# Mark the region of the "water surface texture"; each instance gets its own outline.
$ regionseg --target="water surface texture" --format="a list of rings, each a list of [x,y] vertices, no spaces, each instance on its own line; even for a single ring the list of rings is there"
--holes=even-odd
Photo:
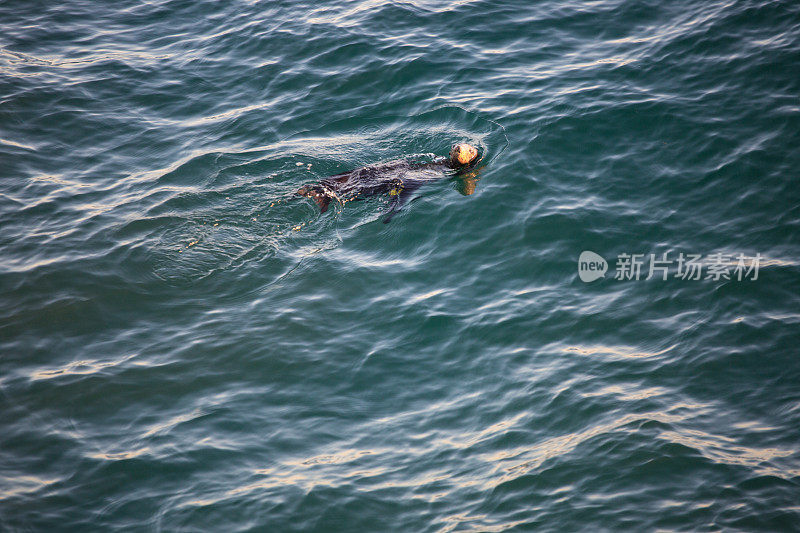
[[[169,0],[111,2],[4,0],[0,10],[0,531],[255,531],[790,530],[800,528],[800,149],[800,4],[792,1],[346,1],[324,2]],[[479,145],[484,160],[469,176],[449,176],[425,187],[388,225],[382,222],[387,196],[334,206],[326,213],[294,192],[303,185],[352,168],[398,158],[444,156],[454,141]],[[719,256],[729,278],[680,279],[676,266],[649,277],[649,254]],[[578,277],[578,256],[591,250],[609,262],[605,277],[586,284]],[[644,254],[641,279],[615,279],[621,254]],[[733,269],[739,256],[760,257],[760,270],[738,280]]]

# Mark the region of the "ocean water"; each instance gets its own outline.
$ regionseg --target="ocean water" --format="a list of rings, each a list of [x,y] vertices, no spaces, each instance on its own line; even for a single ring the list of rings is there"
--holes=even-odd
[[[800,3],[789,1],[368,0],[327,2],[168,0],[111,2],[4,0],[0,10],[0,531],[350,531],[800,530]],[[325,214],[295,190],[329,175],[397,158],[445,155],[454,141],[480,146],[483,160],[472,172],[428,184],[389,224],[381,223],[388,197],[335,205]],[[582,282],[577,258],[588,250],[608,263],[603,278]]]

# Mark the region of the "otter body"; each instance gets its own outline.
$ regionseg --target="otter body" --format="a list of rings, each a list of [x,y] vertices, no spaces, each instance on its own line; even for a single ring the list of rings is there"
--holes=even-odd
[[[311,198],[320,206],[321,213],[326,212],[332,199],[336,199],[343,203],[388,193],[392,198],[390,211],[383,222],[388,222],[396,211],[408,200],[410,195],[426,182],[435,181],[444,177],[432,171],[430,176],[426,176],[424,170],[438,171],[442,175],[449,167],[446,160],[442,158],[431,163],[415,164],[405,161],[392,161],[384,164],[364,167],[348,172],[328,177],[315,184],[302,187],[297,194]]]
[[[322,214],[327,211],[330,201],[335,198],[344,203],[366,197],[388,193],[392,197],[391,206],[383,222],[388,223],[394,215],[410,198],[414,191],[427,182],[434,181],[442,178],[447,170],[460,170],[472,165],[478,159],[477,149],[465,144],[454,146],[449,159],[440,157],[426,163],[417,163],[404,160],[391,161],[383,164],[364,167],[348,172],[328,177],[315,184],[303,186],[296,194],[313,199],[319,206]]]

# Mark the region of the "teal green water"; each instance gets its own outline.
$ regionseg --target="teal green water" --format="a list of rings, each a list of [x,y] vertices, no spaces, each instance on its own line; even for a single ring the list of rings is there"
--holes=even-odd
[[[111,2],[0,2],[0,531],[247,531],[800,530],[800,101],[800,4],[789,2],[496,1],[225,2],[172,0]],[[479,145],[485,156],[475,173],[429,184],[388,224],[381,223],[388,197],[335,206],[325,214],[294,190],[326,176],[390,159],[445,153],[453,142]],[[609,262],[604,278],[586,283],[578,277],[578,255],[591,250]],[[641,279],[615,279],[621,254],[644,254]],[[680,279],[677,257],[701,255],[703,280]],[[675,260],[666,274],[649,277],[649,253]],[[737,280],[738,255],[759,258],[759,270]],[[716,263],[732,279],[705,279]]]

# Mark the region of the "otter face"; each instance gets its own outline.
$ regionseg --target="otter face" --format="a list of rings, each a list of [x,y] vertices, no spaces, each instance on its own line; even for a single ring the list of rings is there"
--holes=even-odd
[[[463,165],[467,165],[475,161],[478,156],[478,150],[474,147],[466,143],[461,143],[453,146],[450,153],[451,160],[454,164]]]

